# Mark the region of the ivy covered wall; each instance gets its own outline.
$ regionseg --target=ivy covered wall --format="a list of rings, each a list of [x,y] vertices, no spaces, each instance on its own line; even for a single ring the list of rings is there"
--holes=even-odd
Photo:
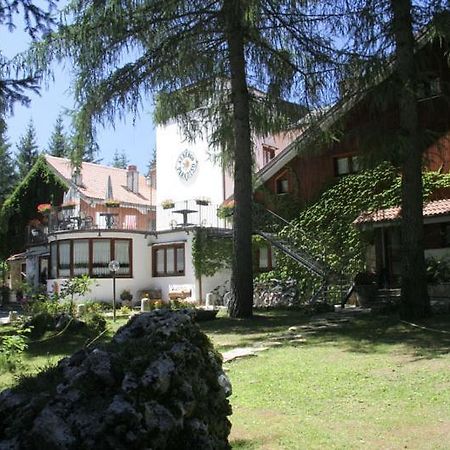
[[[345,176],[335,185],[326,190],[315,203],[303,210],[293,222],[289,230],[285,229],[284,234],[294,241],[301,241],[303,233],[314,238],[308,241],[310,253],[323,258],[332,269],[350,279],[358,272],[364,269],[364,258],[367,247],[372,243],[372,237],[370,232],[364,232],[353,225],[353,221],[363,212],[396,206],[400,204],[401,187],[401,179],[394,167],[389,164],[385,163],[376,168],[364,171],[358,174]],[[277,268],[272,272],[264,275],[264,277],[282,278],[292,278],[297,279],[305,292],[311,289],[318,281],[288,257],[278,252],[277,259]],[[438,172],[425,172],[423,176],[424,182],[424,200],[428,199],[432,194],[442,189],[450,187],[450,174],[442,174]]]
[[[36,209],[38,204],[43,203],[52,203],[57,204],[61,203],[64,192],[68,187],[66,183],[53,173],[46,163],[44,156],[40,156],[31,170],[26,176],[18,185],[11,195],[6,199],[0,210],[0,258],[6,258],[12,254],[24,251],[25,247],[26,227],[30,220],[39,216]]]

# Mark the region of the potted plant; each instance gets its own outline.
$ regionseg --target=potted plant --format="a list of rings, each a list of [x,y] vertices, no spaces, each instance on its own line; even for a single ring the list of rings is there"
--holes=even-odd
[[[210,204],[210,199],[209,199],[205,197],[198,197],[200,198],[196,198],[195,201],[197,205],[201,205],[206,206]]]
[[[232,216],[234,212],[234,207],[235,205],[234,200],[230,200],[232,201],[227,201],[221,204],[217,209],[217,215],[219,218],[224,219],[228,218]]]
[[[175,205],[173,200],[168,199],[161,202],[161,205],[163,209],[169,209],[174,208]]]
[[[123,305],[132,307],[131,306],[132,299],[133,297],[130,291],[126,289],[125,289],[121,292],[120,297],[121,300]]]
[[[377,289],[376,284],[376,273],[368,271],[364,271],[359,273],[355,276],[354,283],[355,284],[354,291],[356,295],[358,302],[361,307],[369,307],[375,297]]]

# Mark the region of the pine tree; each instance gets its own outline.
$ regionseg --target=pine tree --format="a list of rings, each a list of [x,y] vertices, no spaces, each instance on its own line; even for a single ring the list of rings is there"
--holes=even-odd
[[[25,91],[38,92],[39,88],[37,83],[39,79],[39,70],[35,70],[32,66],[25,63],[18,58],[8,59],[3,56],[0,49],[0,95],[5,114],[12,111],[14,104],[17,103],[28,105],[29,101]],[[33,1],[27,0],[2,0],[0,3],[0,25],[11,31],[15,29],[14,20],[16,15],[22,13],[25,31],[34,39],[40,35],[48,33],[53,22],[51,11],[54,4],[52,0],[46,0],[38,6]],[[47,12],[41,7],[45,2],[48,6]]]
[[[420,2],[411,0],[367,1],[362,0],[353,2],[349,11],[344,9],[349,4],[343,0],[345,19],[342,23],[348,40],[352,45],[348,49],[351,56],[347,61],[348,75],[355,90],[370,92],[377,80],[377,95],[370,105],[372,114],[382,117],[390,108],[396,110],[399,123],[394,132],[391,123],[386,124],[381,120],[359,135],[365,146],[374,150],[378,155],[372,154],[375,160],[387,159],[397,165],[402,174],[401,267],[401,315],[405,318],[422,318],[430,315],[430,305],[427,289],[424,250],[422,176],[423,152],[429,143],[430,132],[422,127],[419,120],[418,95],[419,78],[428,67],[420,68],[418,57],[421,46],[427,41],[431,46],[431,39],[443,46],[445,41],[450,42],[450,35],[448,2],[437,0],[425,0]]]
[[[17,180],[14,166],[14,162],[10,150],[10,145],[7,140],[5,127],[0,127],[0,207],[11,192],[14,188],[15,184]]]
[[[71,151],[68,136],[65,134],[64,129],[63,120],[61,114],[57,118],[54,129],[51,136],[47,152],[53,156],[66,158],[71,156]]]
[[[39,155],[38,146],[36,142],[36,135],[34,126],[31,119],[24,135],[20,137],[19,142],[16,147],[17,147],[17,161],[19,178],[22,179],[26,176],[33,166],[37,159]]]
[[[290,99],[305,104],[307,95],[312,102],[319,88],[323,87],[330,61],[328,54],[329,42],[315,35],[318,29],[303,11],[304,2],[261,0],[240,1],[236,0],[172,0],[164,2],[149,0],[123,6],[113,1],[75,1],[70,12],[71,24],[61,30],[54,47],[51,40],[43,50],[47,53],[41,60],[71,56],[77,69],[76,95],[81,105],[76,123],[78,132],[76,149],[85,148],[95,135],[93,122],[106,118],[113,120],[116,113],[138,110],[146,94],[159,92],[156,118],[162,123],[176,117],[189,139],[208,128],[210,145],[221,148],[224,160],[231,161],[234,175],[234,197],[236,205],[234,216],[232,296],[229,312],[233,317],[247,317],[252,315],[253,291],[252,256],[252,139],[285,128],[305,112],[305,108],[296,108],[282,100]],[[136,49],[135,58],[123,65],[123,53],[131,45]],[[262,95],[249,87],[250,79],[254,87],[266,93]]]
[[[125,151],[123,150],[119,153],[120,152],[116,149],[114,153],[114,155],[112,163],[112,167],[120,168],[125,170],[128,166],[129,160],[126,155]]]

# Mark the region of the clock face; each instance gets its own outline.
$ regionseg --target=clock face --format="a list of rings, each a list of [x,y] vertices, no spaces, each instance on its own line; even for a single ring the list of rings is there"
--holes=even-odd
[[[186,181],[193,176],[196,171],[198,167],[198,162],[194,154],[189,150],[183,150],[177,159],[175,168],[179,176]]]

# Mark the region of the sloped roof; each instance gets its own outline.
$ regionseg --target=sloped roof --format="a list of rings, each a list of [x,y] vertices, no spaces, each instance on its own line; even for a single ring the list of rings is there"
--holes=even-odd
[[[106,200],[106,195],[109,176],[111,179],[114,199],[122,203],[145,206],[150,207],[156,198],[154,189],[148,186],[147,182],[144,176],[139,173],[139,193],[134,193],[127,188],[127,169],[122,169],[91,163],[83,162],[81,168],[82,186],[76,186],[72,181],[72,168],[70,159],[45,155],[45,158],[50,167],[70,185],[74,186],[80,193],[82,197],[97,200]]]
[[[399,221],[401,218],[401,207],[392,207],[385,209],[361,214],[353,223],[357,225],[369,223],[375,223]],[[450,199],[444,199],[442,200],[437,200],[428,202],[424,204],[423,215],[425,217],[432,217],[450,215]]]
[[[273,176],[310,145],[312,140],[315,139],[319,131],[325,131],[329,129],[344,115],[367,96],[366,95],[369,90],[383,81],[391,75],[395,69],[395,59],[393,56],[382,72],[367,85],[364,90],[357,92],[352,92],[347,96],[339,100],[333,104],[320,109],[314,110],[304,116],[298,124],[304,127],[299,135],[269,162],[256,173],[255,184],[256,188],[261,185]],[[433,37],[432,29],[429,25],[416,36],[417,49],[423,48]]]

